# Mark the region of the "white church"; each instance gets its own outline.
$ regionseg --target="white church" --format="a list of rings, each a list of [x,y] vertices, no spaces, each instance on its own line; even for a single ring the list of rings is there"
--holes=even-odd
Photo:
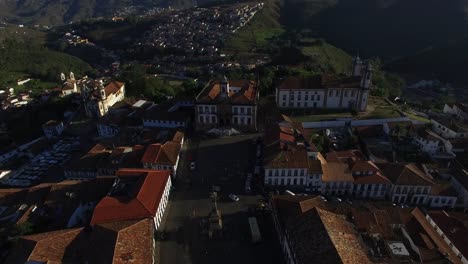
[[[368,98],[372,83],[372,66],[369,62],[365,63],[358,57],[353,58],[352,76],[339,76],[325,75],[309,77],[289,77],[282,82],[276,89],[276,102],[279,108],[311,108],[334,109],[351,109],[362,112],[366,111]]]

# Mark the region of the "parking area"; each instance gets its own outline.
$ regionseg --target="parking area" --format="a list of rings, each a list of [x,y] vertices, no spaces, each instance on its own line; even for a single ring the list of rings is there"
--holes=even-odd
[[[256,149],[255,140],[259,135],[240,136],[210,139],[199,141],[195,140],[191,142],[183,155],[185,160],[181,166],[176,183],[176,189],[172,194],[162,231],[165,237],[161,242],[160,263],[278,263],[282,263],[281,249],[273,250],[278,246],[269,212],[261,209],[263,196],[255,192],[259,191],[252,187],[252,193],[246,193],[246,180],[249,173],[253,174],[256,158]],[[262,238],[261,242],[253,243],[251,236],[248,218],[252,216],[256,217]],[[212,224],[217,215],[215,209],[216,205],[220,213],[222,222],[221,231],[213,231]],[[218,190],[217,201],[215,207],[214,199],[210,197],[213,187]],[[228,194],[234,194],[239,198],[237,202],[230,198]],[[192,161],[197,165],[195,170],[189,169]]]
[[[70,157],[70,153],[73,147],[79,146],[79,140],[76,138],[64,138],[57,142],[48,149],[30,159],[24,166],[14,171],[5,179],[1,181],[2,184],[12,186],[17,186],[24,187],[29,186],[42,180],[42,179],[50,169],[63,165]]]

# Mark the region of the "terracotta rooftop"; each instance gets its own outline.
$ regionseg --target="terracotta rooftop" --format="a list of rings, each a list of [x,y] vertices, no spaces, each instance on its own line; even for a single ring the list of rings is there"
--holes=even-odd
[[[306,264],[307,263],[334,263],[357,264],[372,263],[367,255],[367,250],[362,246],[357,233],[352,226],[343,215],[339,215],[316,207],[298,216],[287,220],[286,227],[291,247],[294,253],[296,263]]]
[[[278,148],[278,145],[272,145],[274,146],[267,147],[265,151],[265,168],[309,168],[307,152],[304,146],[300,145],[296,146],[291,146],[285,149]]]
[[[126,263],[153,263],[152,255],[153,243],[153,226],[152,219],[146,219],[138,221],[124,221],[101,225],[97,225],[92,228],[79,228],[63,230],[21,237],[8,256],[5,263],[24,263],[28,261],[38,261],[48,263]]]
[[[324,207],[324,204],[322,200],[319,196],[311,197],[313,196],[285,195],[275,195],[277,196],[272,196],[272,200],[276,210],[280,216],[285,219],[289,217],[300,215],[316,207]]]
[[[125,194],[118,194],[114,196],[107,196],[100,201],[94,210],[91,222],[92,225],[114,221],[133,220],[147,218],[151,218],[155,216],[171,171],[160,171],[140,169],[121,169],[115,175],[123,181],[128,177],[135,177],[133,184],[131,186],[127,186],[128,190]]]
[[[112,81],[112,82],[108,84],[105,88],[106,94],[111,94],[115,93],[122,88],[125,84],[121,82],[116,81]]]
[[[323,172],[322,181],[325,182],[353,182],[354,180],[350,170],[349,169],[347,164],[340,162],[328,162],[324,164],[323,165]]]
[[[210,82],[199,94],[196,99],[197,103],[207,103],[228,102],[232,104],[237,104],[241,105],[248,104],[255,104],[257,99],[257,85],[255,81],[249,80],[237,80],[229,81],[229,87],[240,87],[239,92],[234,92],[230,91],[228,96],[224,98],[220,97],[221,89],[221,81],[216,80]]]
[[[440,251],[447,255],[452,262],[456,264],[460,264],[462,263],[458,256],[453,252],[451,248],[437,232],[431,225],[426,218],[424,214],[420,209],[417,208],[412,211],[412,214],[422,227],[436,244]],[[438,220],[443,219],[441,223],[445,225],[445,220],[451,221],[451,220],[443,216],[439,218],[435,216]],[[443,228],[438,224],[439,227],[445,234],[444,230],[447,231],[446,228],[450,228],[452,226],[444,226]],[[463,241],[464,245],[462,245],[462,250],[466,250],[467,244]],[[468,234],[464,234],[463,240],[466,240],[466,237]],[[450,239],[450,238],[446,233],[445,235]],[[456,223],[453,227],[456,228]],[[455,242],[451,242],[455,245],[456,246]],[[442,214],[446,214],[443,211]],[[454,223],[449,223],[452,224]]]
[[[417,165],[412,163],[408,164],[400,163],[383,163],[378,165],[381,169],[383,173],[393,184],[398,185],[428,186],[432,186],[434,183],[430,176],[426,175],[424,172],[419,169]]]
[[[160,165],[164,165],[175,166],[181,147],[180,143],[178,143],[171,141],[169,141],[161,145],[160,143],[156,144],[149,145],[142,158],[142,163],[152,163]]]

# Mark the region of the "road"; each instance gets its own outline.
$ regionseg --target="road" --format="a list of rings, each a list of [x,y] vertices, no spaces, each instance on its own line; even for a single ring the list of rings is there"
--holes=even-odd
[[[176,189],[172,192],[161,230],[167,233],[166,239],[160,242],[160,264],[223,263],[282,263],[282,257],[274,236],[272,223],[268,213],[254,212],[253,208],[259,206],[260,195],[247,195],[243,193],[245,177],[247,172],[252,172],[255,159],[255,146],[250,142],[258,135],[248,135],[199,141],[195,140],[186,144],[175,183]],[[213,185],[219,186],[221,190],[218,201],[218,208],[221,212],[223,227],[222,235],[216,239],[209,239],[202,225],[214,207],[210,194]],[[254,214],[258,219],[261,233],[264,238],[263,242],[252,245],[247,217]],[[240,198],[240,202],[233,202],[227,196],[231,193],[237,194]],[[195,171],[189,171],[189,159],[193,159],[196,163],[197,167]]]

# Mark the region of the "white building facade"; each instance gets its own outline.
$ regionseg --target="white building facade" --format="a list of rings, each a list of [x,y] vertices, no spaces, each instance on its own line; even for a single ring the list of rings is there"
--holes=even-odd
[[[318,76],[311,78],[301,78],[291,77],[285,80],[276,90],[276,102],[278,107],[283,108],[310,108],[333,109],[353,109],[357,111],[365,111],[367,107],[367,103],[372,79],[372,66],[368,63],[365,67],[359,57],[353,61],[353,75],[349,77],[342,77]]]
[[[157,231],[160,226],[168,201],[170,192],[172,185],[171,177],[168,177],[164,191],[160,201],[159,202],[158,208],[156,214],[153,219],[155,228]]]

